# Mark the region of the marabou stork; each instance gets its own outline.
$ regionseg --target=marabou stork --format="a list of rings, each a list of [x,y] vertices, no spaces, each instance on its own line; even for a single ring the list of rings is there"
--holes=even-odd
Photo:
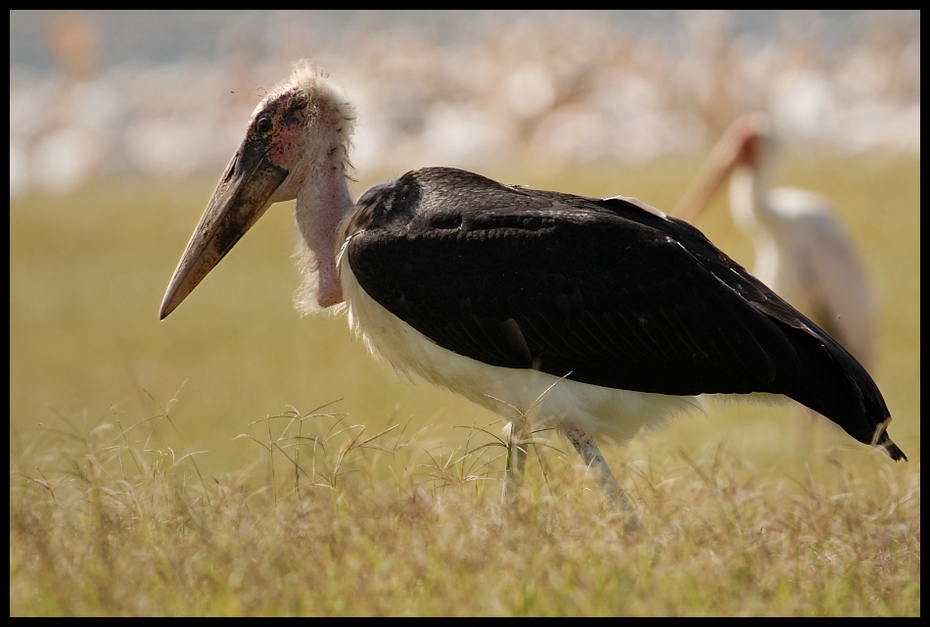
[[[796,187],[771,187],[778,163],[779,144],[772,122],[763,112],[742,115],[732,122],[711,152],[705,164],[673,214],[692,223],[699,217],[725,183],[729,180],[729,205],[734,224],[752,241],[755,256],[752,273],[796,308],[807,315],[845,347],[867,368],[872,362],[874,327],[874,308],[871,290],[865,271],[830,202],[822,194]]]
[[[348,153],[355,115],[353,107],[324,74],[305,62],[297,64],[290,79],[274,88],[254,109],[245,137],[220,180],[177,266],[159,310],[161,320],[173,311],[273,203],[296,199],[296,219],[305,247],[297,306],[307,311],[340,306],[346,309],[350,326],[372,352],[404,376],[429,382],[515,420],[517,429],[549,427],[568,437],[612,503],[631,509],[592,436],[626,441],[644,425],[656,424],[672,414],[700,407],[702,394],[766,394],[787,396],[826,416],[859,441],[877,447],[897,461],[906,457],[885,431],[891,418],[879,389],[864,368],[841,345],[714,246],[694,227],[631,198],[600,199],[502,184],[475,173],[447,167],[426,167],[371,188],[354,203],[349,191]],[[504,494],[517,488],[526,451],[516,446]]]

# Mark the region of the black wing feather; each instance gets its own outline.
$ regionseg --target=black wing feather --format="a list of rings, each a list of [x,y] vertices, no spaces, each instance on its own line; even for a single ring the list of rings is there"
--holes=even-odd
[[[566,195],[500,186],[459,200],[455,193],[438,197],[403,179],[376,198],[382,218],[356,234],[349,244],[349,262],[362,287],[381,304],[442,347],[492,365],[519,368],[536,368],[554,375],[603,386],[671,394],[774,391],[775,362],[797,359],[792,347],[770,318],[722,281],[669,231],[687,231],[690,226],[656,217],[655,225],[644,224],[637,206],[634,221],[616,209],[628,207],[622,200],[596,201]],[[413,198],[419,203],[416,211],[405,209]],[[708,258],[716,249],[700,251]]]
[[[443,348],[494,366],[538,369],[549,374],[599,386],[675,395],[766,392],[786,395],[832,419],[860,441],[870,443],[879,428],[878,444],[885,444],[893,458],[904,457],[882,429],[890,415],[878,389],[860,364],[838,343],[718,249],[691,225],[620,198],[602,200],[503,185],[472,173],[449,168],[428,168],[411,172],[364,195],[355,215],[347,251],[349,265],[363,289],[377,302]]]

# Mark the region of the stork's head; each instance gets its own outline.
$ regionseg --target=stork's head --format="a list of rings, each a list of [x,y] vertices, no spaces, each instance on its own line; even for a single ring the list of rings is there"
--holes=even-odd
[[[354,117],[353,108],[321,72],[305,62],[299,62],[289,80],[273,88],[254,110],[245,137],[229,163],[196,227],[171,280],[161,305],[159,318],[163,319],[170,314],[232,248],[272,204],[295,199],[302,190],[312,185],[320,173],[345,166]]]
[[[772,170],[771,166],[776,150],[776,142],[770,118],[765,113],[753,112],[742,116],[733,121],[723,134],[713,149],[691,188],[683,197],[674,213],[685,220],[694,220],[702,213],[737,168],[747,169],[759,176],[768,176]]]
[[[734,121],[727,130],[720,142],[719,155],[721,166],[728,172],[736,167],[743,167],[759,169],[772,159],[776,147],[775,136],[771,120],[766,114],[759,112],[744,115]]]

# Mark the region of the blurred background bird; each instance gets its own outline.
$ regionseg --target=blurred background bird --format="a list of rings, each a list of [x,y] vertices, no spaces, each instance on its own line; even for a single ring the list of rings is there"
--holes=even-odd
[[[757,112],[738,117],[725,132],[674,212],[679,217],[692,222],[698,220],[722,187],[729,181],[729,206],[734,222],[752,242],[755,256],[751,272],[790,303],[807,315],[851,352],[867,369],[872,361],[874,334],[874,300],[866,270],[829,200],[819,193],[802,188],[773,186],[779,160],[778,136],[768,115]]]

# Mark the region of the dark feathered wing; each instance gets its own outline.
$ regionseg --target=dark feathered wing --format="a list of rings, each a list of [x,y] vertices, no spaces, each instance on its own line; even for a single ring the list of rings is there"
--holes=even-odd
[[[457,353],[496,366],[534,369],[594,385],[674,395],[767,392],[787,395],[834,420],[860,441],[869,442],[890,415],[874,382],[848,352],[715,247],[694,227],[620,199],[601,200],[502,185],[473,173],[447,168],[431,168],[413,172],[363,197],[347,252],[349,263],[361,286],[372,298],[440,346]],[[880,428],[893,456],[901,454]]]

